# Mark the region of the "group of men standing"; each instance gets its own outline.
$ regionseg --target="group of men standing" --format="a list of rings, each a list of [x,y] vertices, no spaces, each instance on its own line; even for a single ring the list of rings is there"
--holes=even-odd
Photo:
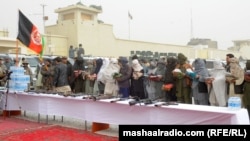
[[[69,51],[69,57],[73,59],[76,57],[83,57],[83,56],[85,53],[85,51],[83,47],[82,48],[82,44],[79,44],[79,48],[75,48],[74,50],[73,45],[70,46]],[[75,57],[75,53],[76,51],[76,55]]]
[[[236,96],[241,97],[242,101],[242,107],[246,107],[250,111],[249,81],[250,65],[250,61],[247,61],[245,70],[240,67],[238,59],[232,54],[226,54],[226,60],[227,64],[224,67],[220,60],[214,60],[214,67],[211,71],[206,68],[206,59],[196,58],[191,65],[187,58],[184,54],[180,53],[175,57],[160,58],[159,60],[147,60],[139,59],[135,54],[130,63],[126,57],[112,58],[98,58],[91,60],[83,60],[84,50],[80,43],[77,52],[77,56],[75,57],[75,50],[72,45],[69,50],[69,57],[75,59],[74,64],[70,64],[66,57],[57,57],[52,60],[48,59],[40,60],[37,70],[37,78],[40,76],[37,80],[37,84],[40,83],[36,89],[41,89],[61,92],[65,94],[75,93],[98,94],[104,94],[119,95],[123,97],[135,96],[141,99],[150,99],[152,100],[161,99],[165,101],[175,101],[189,104],[193,103],[199,105],[227,106],[227,100],[229,97]],[[4,73],[11,66],[6,60],[4,65],[2,61],[3,58],[0,58],[0,78],[4,77]],[[23,62],[23,67],[27,66],[27,63]],[[120,75],[114,77],[115,73]]]

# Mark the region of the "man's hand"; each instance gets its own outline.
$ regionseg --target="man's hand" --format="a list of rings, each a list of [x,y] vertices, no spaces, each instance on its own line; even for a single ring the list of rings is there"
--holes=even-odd
[[[233,79],[229,82],[231,83],[235,83],[236,81],[237,80]]]
[[[117,80],[115,81],[121,81],[121,78],[119,77],[114,78]]]
[[[235,83],[236,80],[234,79],[226,79],[226,82],[229,83]]]

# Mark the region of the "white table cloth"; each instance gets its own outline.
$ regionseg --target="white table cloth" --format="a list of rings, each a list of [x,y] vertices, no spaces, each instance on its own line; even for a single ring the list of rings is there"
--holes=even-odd
[[[55,115],[75,118],[93,122],[107,123],[112,124],[120,125],[121,124],[160,124],[158,125],[167,124],[200,124],[198,125],[207,124],[249,124],[249,120],[248,113],[246,109],[242,109],[233,111],[225,107],[203,106],[199,105],[183,104],[156,107],[153,105],[148,105],[138,104],[131,106],[128,104],[128,100],[126,101],[119,101],[115,103],[111,103],[110,100],[103,100],[97,101],[82,99],[82,97],[64,97],[59,95],[47,94],[38,94],[16,93],[18,94],[8,93],[7,104],[6,110],[22,110],[34,112],[47,115]],[[5,97],[1,105],[4,109]]]

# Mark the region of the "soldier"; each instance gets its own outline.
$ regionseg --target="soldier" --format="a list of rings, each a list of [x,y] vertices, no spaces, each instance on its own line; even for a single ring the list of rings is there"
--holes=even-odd
[[[46,59],[44,62],[44,64],[41,69],[42,79],[43,89],[48,90],[46,91],[53,90],[53,80],[54,70],[54,66],[52,65],[52,61],[50,59]]]
[[[31,68],[28,66],[29,64],[25,59],[22,63],[22,65],[24,69],[24,73],[25,75],[29,75],[30,77],[30,83],[28,85],[28,89],[29,91],[32,85],[33,87],[33,74]]]

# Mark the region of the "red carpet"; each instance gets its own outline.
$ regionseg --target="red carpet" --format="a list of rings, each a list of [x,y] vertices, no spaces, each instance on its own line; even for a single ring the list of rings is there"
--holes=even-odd
[[[88,131],[70,128],[64,127],[57,125],[53,125],[38,123],[28,121],[20,119],[14,118],[6,118],[5,120],[1,119],[0,120],[0,141],[118,141],[118,137],[113,137],[102,135],[96,134]]]

